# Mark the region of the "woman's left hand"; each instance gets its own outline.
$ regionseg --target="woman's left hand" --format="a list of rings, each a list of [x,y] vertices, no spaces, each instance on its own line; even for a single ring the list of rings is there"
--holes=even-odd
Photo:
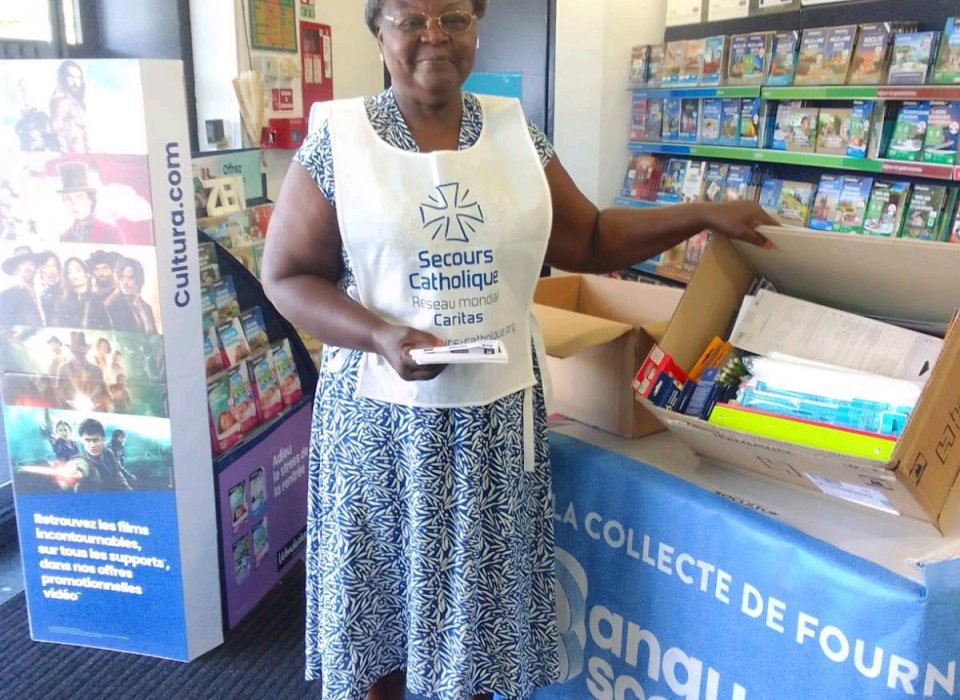
[[[751,201],[732,201],[705,205],[705,216],[710,230],[717,234],[731,238],[742,240],[763,247],[771,247],[769,241],[755,229],[760,226],[780,226],[779,222],[767,213],[758,203]]]

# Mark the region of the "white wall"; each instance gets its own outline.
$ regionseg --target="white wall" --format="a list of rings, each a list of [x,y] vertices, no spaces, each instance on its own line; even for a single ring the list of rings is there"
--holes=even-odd
[[[242,70],[248,69],[250,53],[248,39],[249,32],[244,25],[247,0],[190,0],[192,39],[194,52],[199,139],[201,149],[211,148],[207,143],[204,120],[216,118],[224,119],[231,149],[249,145],[243,138],[238,108],[231,81]],[[364,0],[340,0],[336,2],[321,2],[316,4],[316,16],[312,21],[331,26],[333,42],[333,88],[335,99],[374,94],[383,89],[383,71],[376,42],[363,21]],[[268,196],[275,198],[294,152],[269,148],[264,153]],[[293,115],[307,117],[310,105],[303,105],[303,113]]]
[[[631,106],[631,96],[628,87],[631,46],[638,44],[663,42],[667,0],[557,0],[555,135],[555,145],[561,161],[585,195],[599,207],[609,206],[620,191],[629,158],[627,146]]]

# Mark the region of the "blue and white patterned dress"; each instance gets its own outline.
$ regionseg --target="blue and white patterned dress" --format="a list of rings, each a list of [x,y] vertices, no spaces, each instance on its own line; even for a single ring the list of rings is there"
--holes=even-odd
[[[361,352],[328,346],[325,351],[315,401],[310,458],[307,545],[306,678],[322,680],[324,700],[362,700],[373,681],[395,670],[406,669],[409,691],[441,700],[463,700],[473,694],[495,691],[504,698],[522,699],[558,677],[553,517],[546,421],[539,369],[534,397],[535,471],[523,472],[523,391],[484,406],[453,409],[423,409],[354,397]],[[402,118],[391,89],[365,102],[368,116],[379,136],[394,146],[416,152],[416,144]],[[325,124],[302,145],[295,159],[309,171],[328,201],[336,203],[329,131]],[[477,98],[464,92],[459,148],[470,148],[478,139],[484,118]],[[530,132],[544,165],[554,154],[544,135],[531,124]],[[344,253],[343,290],[355,284]]]

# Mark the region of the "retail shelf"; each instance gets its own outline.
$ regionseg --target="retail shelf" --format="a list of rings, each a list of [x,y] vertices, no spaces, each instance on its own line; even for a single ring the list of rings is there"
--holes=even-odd
[[[783,87],[764,87],[761,92],[761,97],[765,99],[778,100],[801,100],[805,99],[818,100],[845,100],[876,99],[878,91],[877,86],[785,86]]]
[[[688,272],[671,267],[660,265],[655,261],[646,261],[632,265],[632,269],[645,274],[654,276],[685,284],[689,283],[692,276],[692,272]]]
[[[667,97],[684,98],[730,98],[759,97],[762,89],[758,86],[676,86],[670,87],[648,88],[640,86],[631,88],[636,98],[663,98]]]
[[[764,87],[756,86],[679,86],[648,88],[641,86],[630,86],[635,97],[650,98],[678,97],[682,98],[739,97],[759,97],[772,100],[847,100],[870,99],[895,100],[960,100],[960,85],[850,86],[813,85],[803,86]]]
[[[639,208],[653,208],[663,206],[663,204],[655,201],[650,201],[640,200],[629,197],[618,197],[613,201],[617,206]]]
[[[860,159],[828,154],[802,153],[776,150],[692,144],[650,142],[629,142],[630,152],[669,155],[686,155],[698,157],[785,164],[857,171],[871,173],[905,175],[945,180],[960,179],[960,168],[949,165],[881,159]]]

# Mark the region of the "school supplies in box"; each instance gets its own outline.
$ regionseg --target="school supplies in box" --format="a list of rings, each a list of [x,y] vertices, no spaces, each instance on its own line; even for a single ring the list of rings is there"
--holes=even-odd
[[[939,233],[947,195],[947,187],[936,185],[916,184],[913,188],[909,204],[902,227],[901,237],[919,240],[937,240]]]
[[[960,101],[952,102],[931,102],[923,149],[922,161],[952,165],[957,162],[958,142],[960,135]]]
[[[892,37],[895,30],[895,24],[888,22],[861,24],[858,40],[851,61],[851,66],[847,84],[854,85],[878,85],[882,83],[887,70]]]
[[[266,329],[261,307],[257,306],[241,312],[240,321],[243,330],[243,334],[247,342],[251,353],[258,352],[265,349],[269,346],[269,339]]]
[[[638,396],[649,400],[659,406],[668,407],[674,405],[689,378],[683,370],[659,345],[654,345],[643,362],[634,379],[632,385]]]
[[[938,55],[931,82],[935,84],[955,85],[960,84],[960,17],[950,17],[946,21],[941,40]]]
[[[889,145],[887,149],[886,157],[891,159],[915,161],[920,160],[929,118],[930,104],[925,101],[920,102],[904,102],[900,107]]]
[[[797,30],[777,31],[772,38],[771,60],[765,84],[769,86],[788,86],[793,83],[800,40],[800,32]]]
[[[729,38],[724,35],[709,36],[705,40],[700,78],[700,84],[706,86],[720,85],[725,73],[729,46]]]
[[[906,208],[910,189],[910,183],[903,181],[878,181],[874,183],[865,215],[863,230],[865,234],[879,236],[898,237]]]
[[[828,424],[751,409],[733,403],[717,404],[713,406],[708,421],[713,424],[758,436],[848,455],[886,461],[891,457],[897,438],[834,426]]]
[[[844,177],[825,173],[821,178],[815,196],[808,227],[815,230],[826,231],[832,231],[837,216],[838,206],[844,183]]]
[[[926,82],[935,58],[939,33],[934,30],[924,32],[913,32],[896,34],[893,39],[893,47],[887,77],[887,83],[891,85],[922,85]]]
[[[735,35],[731,38],[727,71],[727,80],[728,84],[747,85],[761,85],[764,79],[769,55],[769,49],[771,38],[770,32]]]
[[[750,353],[770,357],[777,353],[794,358],[803,358],[808,362],[833,364],[839,367],[923,384],[927,381],[943,347],[944,340],[837,309],[766,290],[759,290],[738,318],[729,340],[735,347]]]
[[[293,358],[288,340],[284,339],[272,345],[270,349],[274,366],[280,386],[281,394],[283,398],[285,407],[289,407],[298,401],[303,395],[300,379]]]
[[[839,232],[861,232],[866,209],[873,183],[873,179],[869,177],[857,176],[845,176],[837,208],[837,215],[832,230]]]
[[[829,154],[847,156],[850,121],[852,113],[852,108],[823,107],[819,110],[816,141],[816,152]]]
[[[268,351],[264,351],[254,355],[247,359],[248,372],[255,395],[262,420],[266,421],[279,414],[284,409],[284,403],[281,394],[278,379],[272,361],[272,354]]]

